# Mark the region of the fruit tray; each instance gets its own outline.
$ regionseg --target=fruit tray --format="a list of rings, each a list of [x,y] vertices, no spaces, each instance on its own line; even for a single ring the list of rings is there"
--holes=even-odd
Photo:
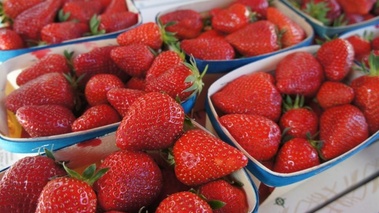
[[[296,172],[288,173],[279,173],[269,169],[262,163],[254,158],[245,151],[241,146],[231,135],[224,126],[222,126],[219,120],[219,114],[211,100],[211,96],[221,89],[229,82],[243,75],[244,75],[260,71],[269,72],[275,70],[277,64],[286,56],[294,52],[301,51],[312,53],[316,53],[320,46],[318,45],[312,45],[312,46],[300,48],[292,50],[255,62],[249,64],[234,70],[215,81],[209,88],[206,99],[206,112],[208,121],[206,125],[208,129],[212,129],[222,140],[226,141],[242,150],[249,158],[249,162],[247,168],[258,180],[270,186],[284,186],[305,180],[335,166],[336,165],[354,155],[379,139],[379,131],[372,135],[363,142],[341,155],[330,160],[324,162],[316,166]],[[359,76],[358,70],[349,75],[350,80]]]
[[[138,22],[134,25],[128,28],[117,31],[104,34],[100,35],[95,35],[87,36],[75,39],[69,40],[63,42],[58,44],[44,45],[26,48],[11,50],[0,50],[0,63],[5,61],[16,56],[26,53],[48,48],[52,48],[63,45],[76,43],[105,39],[114,38],[119,34],[142,23],[142,16],[139,10],[136,6],[132,0],[126,0],[126,3],[129,11],[138,14]]]
[[[200,70],[204,70],[207,65],[208,67],[207,73],[225,73],[244,65],[248,63],[263,59],[282,52],[301,47],[311,45],[313,41],[314,36],[314,32],[312,27],[300,16],[294,12],[289,8],[285,5],[279,1],[273,1],[272,4],[281,11],[288,16],[297,23],[305,30],[306,34],[306,38],[301,42],[295,45],[285,48],[279,50],[274,52],[251,57],[242,57],[234,59],[228,60],[203,60],[195,58],[197,65]],[[162,11],[157,14],[156,21],[158,21],[160,16],[170,12],[182,9],[191,9],[199,12],[206,17],[210,10],[216,7],[224,7],[234,1],[232,0],[222,0],[214,1],[204,0],[202,1],[198,1],[194,3],[181,5]]]
[[[316,19],[310,16],[294,6],[289,0],[281,0],[282,2],[302,17],[306,19],[306,20],[313,28],[316,34],[320,36],[321,37],[328,37],[330,38],[337,35],[337,36],[347,32],[355,30],[364,27],[372,25],[375,25],[379,23],[379,17],[375,17],[371,19],[362,21],[361,22],[345,26],[331,27],[333,26],[326,26]]]
[[[40,50],[18,56],[0,64],[0,70],[1,76],[7,76],[0,79],[0,86],[1,90],[0,97],[2,101],[0,107],[0,147],[8,151],[18,153],[37,153],[41,147],[45,147],[54,150],[62,148],[83,141],[100,136],[102,136],[117,129],[119,123],[117,123],[82,131],[78,133],[73,132],[59,135],[33,138],[20,138],[20,131],[17,123],[14,119],[14,114],[6,110],[3,101],[8,93],[9,92],[17,88],[16,78],[23,68],[25,68],[33,64],[40,57],[47,54],[58,53],[62,54],[66,50],[70,52],[72,51],[76,54],[87,52],[97,47],[112,45],[116,45],[117,43],[116,39],[111,38],[109,39],[99,40],[61,46]],[[197,97],[196,95],[182,102],[185,113],[189,113],[194,106]],[[7,120],[12,120],[11,125],[15,127],[12,132]]]
[[[107,156],[111,153],[119,150],[115,143],[116,137],[115,131],[109,134],[77,144],[71,145],[67,147],[54,151],[54,155],[57,161],[64,161],[68,162],[67,166],[72,169],[81,171],[89,165],[94,163],[98,163]],[[257,189],[252,180],[247,170],[244,168],[236,171],[231,174],[232,177],[239,181],[243,184],[243,189],[246,193],[248,204],[248,213],[258,212],[258,205],[259,201]],[[198,128],[208,131],[198,123],[192,120],[193,125]],[[7,168],[0,170],[0,180],[5,172]],[[27,156],[33,156],[32,154]]]

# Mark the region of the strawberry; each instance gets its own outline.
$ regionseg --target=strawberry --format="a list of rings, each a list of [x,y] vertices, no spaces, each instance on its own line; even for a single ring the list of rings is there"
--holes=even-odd
[[[254,158],[259,161],[263,161],[270,160],[276,153],[279,147],[281,139],[281,131],[279,127],[276,123],[269,119],[265,117],[259,115],[237,114],[228,114],[220,117],[219,119],[220,123],[224,126],[233,137],[238,144],[250,155]]]
[[[88,24],[84,23],[77,22],[71,21],[68,21],[64,22],[57,22],[48,24],[44,26],[41,30],[41,40],[47,44],[57,44],[66,41],[78,38],[85,36],[85,34],[89,32],[89,28]]]
[[[120,122],[121,119],[119,114],[118,113],[114,108],[107,104],[98,104],[100,105],[96,105],[89,108],[79,117],[72,123],[72,131],[76,131],[74,132],[80,131],[87,130],[115,123]]]
[[[3,2],[3,10],[4,12],[9,18],[14,19],[21,13],[25,10],[26,10],[44,1],[45,0],[8,0]]]
[[[346,38],[347,41],[353,46],[354,52],[354,56],[355,60],[362,61],[363,57],[371,52],[371,40],[372,40],[369,35],[365,34],[364,36],[356,35],[352,35]]]
[[[130,105],[139,97],[146,93],[142,90],[116,87],[109,90],[106,95],[107,99],[107,100],[111,105],[112,107],[116,109],[119,114],[123,117],[126,115]]]
[[[224,8],[223,8],[217,11],[211,18],[211,24],[212,28],[218,31],[228,34],[237,31],[237,30],[242,28],[247,25],[250,21],[250,12],[247,7],[244,4],[240,3],[234,3]]]
[[[372,38],[371,43],[372,50],[379,50],[379,36],[375,36],[377,37]]]
[[[341,82],[325,81],[321,86],[316,96],[317,101],[322,108],[325,109],[335,106],[340,105],[349,104],[353,101],[355,96],[353,88],[346,84]]]
[[[142,207],[151,204],[158,196],[162,187],[162,174],[157,164],[151,156],[143,152],[130,151],[126,150],[119,150],[107,156],[102,162],[99,168],[110,168],[94,185],[94,188],[98,196],[98,201],[101,207],[105,211],[113,210],[129,212],[137,212]]]
[[[50,23],[54,22],[55,17],[59,8],[61,7],[62,1],[60,0],[47,0],[30,7],[21,13],[13,20],[13,24],[12,26],[15,32],[17,32],[23,39],[28,40],[36,41],[40,40],[40,33],[42,28],[46,25]],[[29,21],[33,19],[33,22]]]
[[[103,7],[103,6],[99,0],[92,0],[90,1],[76,1],[66,2],[61,9],[60,13],[61,13],[60,21],[75,21],[84,23],[88,23],[91,18],[95,15],[100,14],[104,8]]]
[[[247,165],[248,159],[241,151],[207,132],[201,129],[192,129],[183,134],[174,144],[173,149],[173,155],[175,163],[175,172],[178,179],[184,184],[192,186],[203,184],[230,174],[235,171],[242,168]]]
[[[180,40],[185,39],[189,39],[197,37],[201,32],[204,27],[202,17],[200,13],[194,10],[190,9],[180,9],[161,15],[159,18],[159,20],[163,26],[166,26],[165,31],[174,33],[176,37]]]
[[[4,172],[4,175],[0,181],[0,212],[35,212],[37,205],[38,198],[43,188],[51,178],[65,175],[66,173],[62,167],[49,155],[49,157],[41,155],[34,156],[30,156],[24,157],[16,161],[9,169]]]
[[[308,139],[304,138],[294,138],[284,143],[278,152],[275,162],[274,166],[273,171],[283,173],[290,173],[303,170],[320,164],[320,160],[317,149],[314,147]]]
[[[343,11],[346,13],[361,14],[361,15],[369,13],[376,1],[374,0],[364,0],[360,1],[350,0],[337,0],[337,1],[340,5]]]
[[[280,33],[281,33],[280,40],[282,48],[284,48],[292,46],[297,44],[304,40],[306,38],[306,34],[304,30],[299,24],[292,20],[292,19],[277,8],[273,7],[268,7],[266,13],[266,19],[276,25]]]
[[[341,38],[337,38],[326,42],[321,45],[316,54],[316,57],[324,68],[325,76],[327,80],[336,81],[340,81],[346,77],[353,63],[354,57],[354,49],[352,45],[346,40]]]
[[[173,50],[168,50],[160,52],[156,57],[155,57],[153,62],[150,67],[146,73],[146,78],[149,82],[152,79],[156,78],[162,74],[169,69],[183,62],[185,58],[184,54],[182,52]]]
[[[114,62],[118,65],[118,67],[131,76],[145,76],[146,72],[150,67],[155,57],[155,56],[152,52],[147,45],[141,44],[135,43],[137,44],[132,44],[124,46],[120,46],[115,48],[110,52],[110,56]]]
[[[198,37],[193,39],[186,39],[181,41],[180,45],[183,51],[187,53],[187,55],[191,55],[197,59],[206,60],[227,60],[234,59],[236,55],[233,46],[229,43],[222,37],[215,37],[217,38],[211,37],[212,38],[204,37]]]
[[[112,74],[96,74],[90,78],[85,87],[84,93],[87,101],[89,105],[93,106],[101,104],[105,104],[108,103],[107,98],[107,92],[112,89],[115,88],[123,88],[124,84],[121,79],[116,76]]]
[[[301,2],[300,7],[301,10],[308,14],[312,17],[320,21],[325,25],[327,26],[331,26],[336,19],[341,15],[342,11],[340,6],[337,1],[338,0],[306,0]]]
[[[16,83],[20,86],[31,80],[36,78],[44,74],[53,72],[57,72],[67,74],[71,73],[70,72],[70,68],[67,62],[67,60],[65,56],[61,54],[48,54],[43,57],[32,65],[22,70],[18,76],[16,78]]]
[[[258,19],[262,19],[266,17],[266,12],[269,5],[269,1],[267,0],[237,0],[234,2],[238,3],[241,3],[249,7],[251,11],[257,13],[257,15]]]
[[[351,82],[351,86],[353,89],[355,94],[355,98],[353,103],[363,112],[367,121],[369,128],[370,134],[376,133],[379,129],[379,114],[378,110],[379,96],[378,97],[379,91],[378,83],[379,81],[379,75],[378,70],[379,64],[379,56],[373,54],[369,55],[369,70],[365,69],[368,74],[362,76],[355,79]]]
[[[116,132],[116,144],[119,148],[133,150],[156,149],[161,149],[170,147],[175,141],[180,134],[182,134],[184,122],[184,111],[181,105],[168,95],[163,93],[155,92],[149,92],[138,98],[131,104]]]
[[[42,75],[26,83],[17,89],[12,91],[6,98],[5,103],[6,108],[12,112],[16,112],[19,107],[30,105],[40,105],[55,104],[64,106],[72,110],[74,106],[74,93],[73,89],[67,80],[62,73],[53,72]]]
[[[0,29],[0,50],[9,50],[20,49],[24,47],[25,46],[24,42],[20,36],[20,35],[15,32],[14,30],[5,28],[1,28],[3,29]]]
[[[367,139],[369,132],[367,123],[363,113],[356,107],[350,104],[346,104],[329,108],[324,111],[320,118],[320,140],[323,141],[323,145],[321,149],[321,155],[322,159],[327,160],[334,158],[348,151],[361,143]]]
[[[208,202],[217,200],[226,204],[218,209],[214,209],[213,212],[216,213],[228,212],[243,213],[248,212],[248,204],[246,194],[242,188],[237,182],[233,181],[229,181],[222,179],[212,181],[202,185],[198,189],[200,194],[204,196]]]
[[[257,72],[247,75],[241,76],[225,85],[222,89],[218,91],[211,96],[211,100],[217,109],[226,114],[233,113],[241,113],[262,115],[274,121],[278,121],[281,111],[282,98],[281,95],[274,84],[274,78],[271,74],[263,72]]]
[[[82,175],[73,170],[69,169],[63,164],[65,169],[69,175],[64,177],[58,177],[51,180],[46,184],[41,193],[38,199],[38,203],[36,213],[61,212],[82,212],[95,213],[97,205],[97,197],[95,192],[92,187],[93,183],[106,173],[108,169],[102,169],[96,172],[96,164],[92,164],[84,170]]]
[[[128,7],[126,3],[126,1],[122,0],[107,0],[105,1],[109,1],[109,3],[105,4],[102,5],[105,6],[105,9],[102,14],[109,14],[122,13],[128,11]]]
[[[276,32],[276,27],[273,23],[266,20],[256,21],[257,22],[250,23],[244,27],[230,34],[225,37],[228,42],[241,54],[247,57],[260,55],[270,53],[279,50],[278,38]]]
[[[145,78],[141,77],[131,77],[125,84],[125,88],[133,89],[144,90],[145,90],[146,82]]]
[[[213,212],[212,209],[208,203],[200,197],[194,193],[188,191],[184,191],[182,192],[178,192],[173,194],[169,196],[160,203],[156,211],[156,213],[166,213],[187,212],[196,212],[209,213]]]
[[[311,53],[301,51],[292,53],[291,53],[284,57],[278,64],[274,72],[275,72],[276,87],[277,87],[281,94],[294,95],[302,95],[308,97],[313,97],[317,92],[320,86],[324,80],[324,74],[323,69],[321,65],[317,60]]]
[[[125,12],[111,13],[107,13],[92,17],[90,22],[91,26],[95,25],[94,29],[91,29],[91,30],[93,34],[97,34],[115,32],[121,30],[126,29],[138,23],[138,15],[139,14],[128,11],[123,11]],[[100,33],[97,32],[102,32]]]
[[[30,136],[33,137],[49,136],[63,134],[71,132],[71,124],[75,121],[75,117],[73,113],[67,108],[63,106],[59,105],[27,105],[19,108],[16,112],[16,116],[17,120]]]

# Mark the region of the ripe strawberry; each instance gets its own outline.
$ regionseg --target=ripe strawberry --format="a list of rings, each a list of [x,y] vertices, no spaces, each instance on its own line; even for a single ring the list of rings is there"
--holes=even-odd
[[[57,22],[48,24],[44,26],[41,30],[41,40],[47,44],[55,44],[62,43],[62,42],[74,39],[83,37],[87,33],[89,32],[89,28],[88,24],[84,23],[77,22],[71,21],[67,21],[65,22]]]
[[[329,108],[325,110],[320,119],[320,140],[323,141],[323,145],[321,149],[321,156],[324,160],[328,160],[336,157],[348,151],[361,143],[366,140],[369,134],[368,125],[365,118],[363,113],[356,107],[350,104],[341,105]]]
[[[377,37],[372,38],[371,43],[372,50],[379,50],[379,36],[375,36]]]
[[[72,127],[72,131],[81,131],[95,128],[119,122],[121,120],[120,116],[116,110],[114,108],[107,104],[99,104],[101,105],[96,105],[89,108],[79,117],[73,122]]]
[[[325,25],[327,26],[331,26],[336,19],[341,15],[342,11],[340,6],[337,1],[338,0],[306,0],[301,2],[300,7],[301,10],[308,14],[312,17],[320,21]]]
[[[173,155],[175,163],[175,172],[178,179],[184,184],[192,186],[203,184],[208,182],[230,174],[235,171],[242,168],[247,165],[248,159],[241,151],[207,132],[200,129],[192,129],[183,134],[174,144],[173,149]]]
[[[62,2],[61,0],[47,0],[30,7],[21,13],[13,20],[13,24],[12,26],[15,32],[16,32],[25,40],[29,40],[36,41],[40,40],[40,33],[42,28],[46,25],[53,22],[56,16],[58,10],[61,6]],[[29,21],[33,19],[33,22]]]
[[[120,46],[115,48],[110,52],[110,56],[115,63],[126,73],[131,76],[145,76],[146,72],[150,67],[154,60],[155,56],[152,52],[147,45],[141,44],[135,43],[137,44],[132,44],[124,46]]]
[[[185,39],[189,39],[197,37],[201,32],[204,27],[202,17],[200,13],[194,10],[190,9],[180,9],[164,14],[159,17],[159,20],[163,26],[166,26],[165,30],[168,32],[174,33],[176,37],[180,40]]]
[[[3,10],[6,15],[7,16],[12,19],[14,19],[21,13],[25,10],[26,10],[44,1],[45,0],[8,0],[3,2]]]
[[[20,36],[14,31],[11,29],[3,28],[1,29],[0,30],[0,50],[9,50],[20,49],[24,47],[25,46],[24,42]]]
[[[317,149],[311,144],[312,142],[305,138],[294,138],[286,142],[285,142],[278,152],[275,162],[274,166],[273,171],[283,173],[290,173],[298,171],[316,166],[320,164],[320,160]]]
[[[323,67],[325,72],[326,80],[336,81],[340,81],[345,78],[349,71],[353,63],[354,59],[354,51],[353,47],[346,39],[337,38],[323,43],[316,53],[316,57],[319,61]]]
[[[183,51],[187,53],[187,55],[191,55],[196,58],[204,60],[227,60],[234,59],[236,54],[234,49],[232,45],[225,40],[225,38],[221,37],[214,38],[214,37],[209,38],[207,37],[200,37],[192,39],[186,39],[181,41],[180,45]]]
[[[125,88],[112,88],[106,93],[107,101],[110,103],[112,107],[116,109],[119,114],[123,117],[126,115],[130,105],[139,97],[146,93],[144,92],[146,91],[141,90]]]
[[[250,21],[251,19],[250,15],[251,16],[250,12],[247,7],[244,4],[240,3],[234,3],[224,8],[223,8],[219,10],[212,16],[211,21],[212,28],[218,31],[228,34],[237,31],[237,30],[242,28],[247,25]]]
[[[240,213],[244,213],[248,212],[248,204],[246,194],[242,187],[235,182],[229,181],[223,179],[219,179],[202,185],[199,188],[199,193],[205,197],[208,202],[217,200],[226,204],[222,208],[212,210],[215,213],[229,212]]]
[[[108,1],[108,2],[104,4],[103,2],[103,7],[105,7],[104,12],[103,10],[102,14],[109,14],[122,13],[126,11],[128,11],[128,7],[126,3],[126,1],[122,0],[105,0]]]
[[[354,103],[364,114],[366,118],[367,122],[369,126],[369,130],[370,134],[373,134],[379,130],[379,111],[378,113],[379,105],[379,83],[378,85],[379,79],[378,66],[379,60],[379,56],[374,54],[369,55],[369,70],[365,70],[369,73],[355,79],[351,83],[351,87],[353,88],[355,95]]]
[[[284,48],[292,46],[297,44],[304,40],[306,38],[306,34],[303,28],[297,23],[277,8],[273,7],[268,7],[267,10],[266,19],[276,25],[281,35],[280,40],[282,48]]]
[[[340,5],[342,9],[345,13],[360,14],[362,15],[365,14],[369,13],[376,1],[374,0],[364,0],[360,1],[348,0],[337,0],[337,1]]]
[[[66,2],[63,6],[61,10],[62,15],[61,13],[60,21],[75,21],[84,23],[88,23],[91,18],[95,15],[100,14],[104,8],[103,7],[102,3],[98,0],[92,0],[90,1],[76,1]]]
[[[230,34],[225,37],[228,42],[241,54],[247,57],[260,55],[273,52],[279,50],[280,47],[278,43],[278,38],[276,32],[276,27],[273,23],[266,20],[260,20],[262,21],[257,21],[249,24],[242,28]]]
[[[187,212],[196,212],[209,213],[213,212],[212,209],[208,203],[200,197],[194,193],[187,191],[182,191],[184,192],[179,192],[171,195],[169,196],[161,202],[156,211],[156,213],[166,213]]]
[[[149,92],[135,100],[130,106],[128,110],[116,132],[116,144],[119,148],[132,150],[157,149],[167,148],[171,146],[179,135],[182,134],[184,122],[184,111],[181,105],[168,95],[164,93],[156,92]]]
[[[263,72],[258,72],[241,76],[225,85],[222,89],[218,91],[211,96],[211,100],[217,109],[226,114],[235,113],[241,113],[261,115],[269,118],[274,121],[278,121],[281,111],[282,98],[281,95],[274,84],[274,78],[271,74]]]
[[[278,64],[275,70],[275,74],[276,86],[281,94],[294,95],[302,95],[308,97],[313,97],[317,92],[320,86],[324,80],[324,73],[323,69],[321,65],[317,60],[311,53],[301,51],[292,53],[291,53],[284,57]]]
[[[322,108],[325,109],[335,106],[340,105],[349,104],[353,101],[355,96],[353,88],[346,84],[341,82],[325,81],[321,86],[316,96],[317,101]]]
[[[145,86],[146,82],[145,78],[141,77],[131,77],[125,84],[125,88],[141,90],[145,90]]]
[[[36,78],[44,74],[53,72],[57,72],[67,74],[71,73],[70,72],[70,68],[67,62],[67,60],[65,56],[61,54],[48,54],[41,58],[41,59],[30,66],[21,71],[19,75],[16,78],[16,83],[20,86],[31,80]]]
[[[64,176],[66,173],[62,167],[52,158],[41,155],[37,155],[35,156],[30,156],[24,157],[16,161],[9,169],[4,172],[4,175],[0,181],[0,212],[35,212],[39,195],[43,188],[51,178],[55,177]]]
[[[281,131],[278,125],[273,121],[265,117],[259,115],[239,114],[228,114],[220,117],[219,120],[221,124],[225,127],[239,145],[254,158],[259,161],[263,161],[270,160],[276,153],[279,147],[281,139]]]
[[[158,166],[151,156],[143,152],[137,152],[124,150],[120,150],[108,155],[102,162],[99,168],[109,168],[106,174],[99,179],[94,185],[94,188],[98,196],[98,201],[101,207],[105,211],[113,210],[129,212],[137,212],[142,207],[151,204],[158,196],[162,187],[162,175]]]
[[[123,88],[124,84],[121,79],[116,76],[112,74],[96,74],[90,78],[85,87],[85,89],[84,93],[87,101],[90,106],[96,106],[94,105],[104,104],[108,103],[107,98],[107,92],[112,89],[115,88]]]
[[[183,62],[185,58],[185,56],[182,52],[173,50],[167,50],[161,52],[155,57],[153,62],[150,67],[146,73],[146,77],[147,81],[149,81],[155,78],[156,78],[165,72],[169,69]]]
[[[16,112],[16,116],[17,120],[20,124],[26,131],[31,137],[36,137],[49,136],[63,134],[71,132],[71,124],[75,121],[75,117],[73,113],[67,108],[63,106],[59,105],[27,105],[19,108]]]
[[[370,35],[359,36],[361,35],[353,35],[346,38],[346,40],[353,46],[354,52],[354,56],[355,60],[362,61],[363,57],[371,52],[371,41],[372,39],[368,36]]]
[[[121,30],[126,29],[138,23],[138,15],[139,14],[128,11],[123,11],[125,12],[111,13],[107,13],[96,16],[93,17],[90,22],[91,26],[95,25],[94,29],[91,29],[92,33],[94,34],[98,34],[114,32]]]
[[[236,0],[236,3],[241,3],[249,7],[250,7],[251,12],[253,12],[257,13],[257,17],[258,19],[262,19],[266,17],[266,12],[269,5],[269,1],[267,0]]]
[[[53,72],[42,75],[26,83],[17,89],[13,91],[6,97],[5,104],[6,108],[12,112],[16,112],[19,107],[30,105],[38,105],[55,104],[64,106],[72,110],[74,106],[74,93],[73,89],[67,80],[62,73]]]

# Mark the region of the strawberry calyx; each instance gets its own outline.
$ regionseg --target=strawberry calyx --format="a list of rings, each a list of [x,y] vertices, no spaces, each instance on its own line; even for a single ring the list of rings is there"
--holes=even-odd
[[[185,66],[187,66],[192,72],[192,74],[186,77],[185,82],[187,83],[191,83],[191,86],[183,91],[184,92],[191,92],[192,90],[192,94],[188,97],[188,99],[197,94],[198,95],[200,95],[204,85],[203,78],[208,68],[208,64],[200,74],[200,72],[196,64],[196,62],[193,56],[191,56],[189,60],[191,62],[183,62]]]
[[[0,2],[0,28],[5,27],[11,26],[12,24],[12,19],[8,16],[7,15],[4,10],[3,3],[4,2]]]
[[[369,56],[368,60],[369,66],[369,68],[366,67],[367,70],[368,68],[368,75],[371,76],[379,76],[379,55],[376,54],[372,51]]]
[[[158,24],[160,31],[161,36],[163,43],[167,45],[168,46],[172,45],[174,43],[178,42],[178,40],[175,35],[177,33],[166,31],[166,27],[169,26],[173,25],[176,23],[174,22],[169,22],[165,24],[161,24],[163,23],[159,20],[158,19]]]
[[[92,164],[85,169],[82,174],[80,174],[74,170],[71,169],[66,166],[64,162],[62,165],[70,177],[80,180],[85,182],[91,186],[110,169],[108,168],[103,168],[97,171],[96,170],[96,163]]]
[[[283,112],[290,111],[288,110],[294,109],[303,108],[304,106],[305,99],[303,95],[296,95],[294,101],[290,95],[285,95],[283,103]]]
[[[89,22],[90,30],[90,34],[93,35],[101,35],[106,33],[107,32],[103,29],[101,30],[99,29],[100,23],[100,19],[99,21],[98,14],[97,16],[96,14],[92,16]]]
[[[330,10],[330,9],[327,4],[327,2],[320,2],[316,3],[313,1],[311,1],[311,2],[307,4],[304,10],[307,14],[323,23],[324,25],[329,26],[331,23],[333,21],[327,18],[327,14]]]
[[[226,203],[220,200],[210,199],[206,198],[204,195],[199,192],[199,190],[194,190],[196,189],[192,188],[188,191],[195,194],[208,203],[212,210],[215,210],[220,209],[226,205]]]
[[[58,18],[59,22],[62,22],[67,21],[71,14],[70,13],[70,12],[65,13],[63,10],[64,9],[60,9],[58,12]]]

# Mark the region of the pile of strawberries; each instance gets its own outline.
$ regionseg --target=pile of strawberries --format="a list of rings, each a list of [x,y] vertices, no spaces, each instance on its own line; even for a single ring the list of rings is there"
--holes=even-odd
[[[129,10],[125,0],[22,0],[6,0],[0,4],[0,14],[3,27],[0,30],[0,50],[10,50],[26,48],[33,46],[51,44],[57,44],[65,41],[87,36],[104,34],[126,29],[138,23],[138,14]]]
[[[342,0],[286,0],[289,2],[300,10],[321,22],[324,26],[330,26],[334,27],[343,26],[359,23],[363,21],[369,20],[375,17],[379,14],[379,6],[376,0],[364,0],[360,1]]]
[[[139,97],[150,92],[163,92],[169,97],[176,100],[180,103],[200,93],[203,85],[202,76],[196,66],[184,60],[184,54],[173,45],[172,49],[167,49],[170,45],[164,39],[163,31],[157,23],[150,22],[138,26],[117,36],[117,44],[100,47],[96,47],[88,52],[79,53],[45,54],[41,59],[31,66],[23,69],[15,80],[19,87],[11,92],[5,99],[5,108],[15,114],[17,120],[29,136],[34,138],[83,131],[119,122],[130,113],[129,106]],[[163,122],[159,120],[149,121],[155,113],[162,112],[162,105],[148,105],[143,108],[149,108],[152,114],[142,115],[131,123],[129,128],[135,124],[137,129],[140,124],[148,125]]]
[[[302,51],[291,53],[284,57],[277,65],[274,71],[270,72],[257,71],[250,74],[241,76],[230,82],[210,97],[217,111],[220,123],[233,137],[250,156],[259,161],[275,172],[284,173],[291,173],[319,165],[324,162],[337,157],[362,143],[371,135],[379,131],[379,76],[378,69],[379,57],[371,52],[368,66],[364,66],[359,70],[363,71],[360,76],[350,81],[353,69],[358,69],[354,63],[355,49],[349,40],[338,38],[325,42],[314,54]]]
[[[290,47],[303,41],[307,35],[300,25],[274,6],[271,6],[267,0],[237,0],[224,7],[218,7],[204,13],[199,12],[191,9],[181,9],[166,13],[158,17],[162,25],[166,25],[166,30],[174,33],[180,42],[180,48],[189,55],[193,55],[195,58],[205,60],[230,60],[243,57],[252,57],[274,52],[284,48]]]

